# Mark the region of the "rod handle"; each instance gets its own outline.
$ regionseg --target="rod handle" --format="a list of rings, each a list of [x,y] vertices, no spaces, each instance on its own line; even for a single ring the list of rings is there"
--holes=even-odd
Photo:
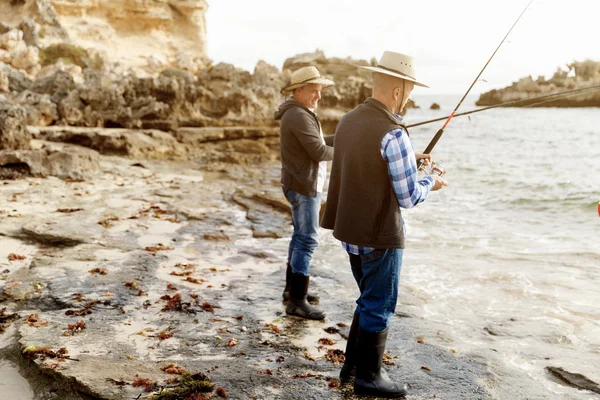
[[[430,154],[442,135],[444,131],[443,127],[442,129],[438,130],[437,132],[427,146],[423,153],[426,154]],[[423,159],[422,159],[418,161],[417,165],[417,169],[420,169],[422,165],[423,161]]]

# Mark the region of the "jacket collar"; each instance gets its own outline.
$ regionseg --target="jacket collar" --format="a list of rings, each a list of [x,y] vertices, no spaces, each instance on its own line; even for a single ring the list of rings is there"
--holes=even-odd
[[[402,127],[410,137],[407,127],[402,123],[403,119],[401,116],[391,112],[384,104],[377,100],[371,97],[368,97],[363,104],[369,107],[377,110],[381,112],[394,123]]]

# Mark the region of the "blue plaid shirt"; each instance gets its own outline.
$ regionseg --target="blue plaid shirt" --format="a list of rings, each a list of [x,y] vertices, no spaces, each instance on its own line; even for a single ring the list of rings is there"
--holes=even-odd
[[[381,154],[388,167],[388,173],[400,207],[408,209],[413,207],[422,202],[427,198],[434,185],[434,179],[430,176],[425,176],[422,180],[418,180],[417,164],[414,151],[408,135],[404,129],[398,128],[387,133],[383,138],[381,144]],[[342,244],[348,253],[357,255],[370,253],[374,248],[359,246],[344,242]],[[403,219],[403,225],[406,235],[406,226]],[[398,116],[401,121],[402,117]]]

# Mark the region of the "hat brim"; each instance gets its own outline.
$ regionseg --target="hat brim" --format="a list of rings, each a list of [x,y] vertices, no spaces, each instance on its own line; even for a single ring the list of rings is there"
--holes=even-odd
[[[392,76],[412,82],[417,86],[428,88],[429,88],[429,86],[414,79],[405,75],[398,73],[385,69],[377,67],[371,67],[359,66],[359,68],[370,70],[374,72],[380,73]]]
[[[281,88],[281,93],[284,94],[288,94],[295,89],[304,86],[311,84],[320,84],[325,88],[335,85],[336,84],[332,81],[328,79],[324,78],[316,78],[311,80],[304,82],[296,84],[290,85],[282,89]]]

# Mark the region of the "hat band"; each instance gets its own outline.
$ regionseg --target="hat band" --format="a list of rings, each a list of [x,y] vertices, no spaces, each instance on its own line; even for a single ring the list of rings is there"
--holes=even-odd
[[[377,67],[391,72],[399,74],[405,76],[410,79],[416,81],[416,78],[404,73],[397,70],[386,67],[379,64],[378,63]]]
[[[312,77],[300,82],[290,83],[289,87],[290,86],[300,84],[307,83],[312,80],[321,78],[319,77],[321,76],[314,76],[316,77]]]

